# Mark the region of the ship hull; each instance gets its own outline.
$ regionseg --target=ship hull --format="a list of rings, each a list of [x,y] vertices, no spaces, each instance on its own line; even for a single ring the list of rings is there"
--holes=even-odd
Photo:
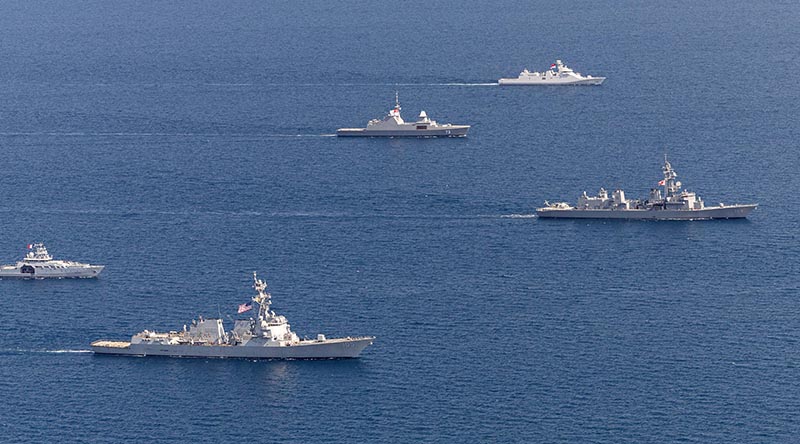
[[[305,341],[291,346],[203,345],[185,345],[133,344],[126,342],[96,341],[91,344],[91,348],[96,354],[142,356],[157,356],[199,358],[230,358],[253,359],[333,359],[356,358],[375,339],[371,337],[357,338],[330,339],[323,341]]]
[[[722,219],[738,219],[745,218],[755,209],[757,205],[734,205],[722,207],[710,207],[699,210],[662,210],[658,209],[624,210],[594,209],[561,209],[541,208],[536,211],[538,218],[587,219],[618,219],[641,220],[699,220]]]
[[[442,137],[466,137],[470,126],[454,126],[449,127],[421,130],[412,129],[404,130],[369,130],[361,128],[342,128],[337,130],[337,136],[342,137],[404,137],[419,138]]]
[[[499,79],[498,84],[502,86],[527,86],[531,85],[544,86],[573,85],[601,85],[605,79],[605,77],[591,77],[593,78],[577,79],[567,79],[563,80],[555,79],[549,80],[535,79],[503,78]]]
[[[59,269],[37,269],[35,273],[22,273],[20,268],[16,267],[0,269],[0,279],[56,279],[79,278],[97,278],[105,266],[91,266],[89,267],[63,270]]]

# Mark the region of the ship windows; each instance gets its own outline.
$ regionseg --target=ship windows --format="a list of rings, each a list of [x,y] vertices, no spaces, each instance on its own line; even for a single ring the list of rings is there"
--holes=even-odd
[[[427,128],[427,126],[425,125],[419,125],[415,128],[418,130],[426,130]]]

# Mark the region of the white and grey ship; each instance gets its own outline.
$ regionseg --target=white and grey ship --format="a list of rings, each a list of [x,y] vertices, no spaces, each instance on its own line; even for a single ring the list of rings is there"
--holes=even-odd
[[[584,76],[574,71],[565,65],[561,60],[557,60],[555,64],[552,64],[548,71],[538,72],[531,72],[526,69],[523,70],[517,78],[501,78],[498,82],[499,85],[599,85],[603,83],[605,77]]]
[[[13,265],[4,265],[0,266],[0,278],[44,279],[45,278],[96,278],[105,267],[101,265],[95,265],[71,261],[59,260],[55,260],[48,252],[43,243],[28,244],[29,252],[22,260]]]
[[[644,200],[626,198],[623,190],[618,189],[609,196],[607,191],[601,188],[597,196],[588,196],[585,191],[578,199],[577,205],[573,206],[565,202],[553,203],[545,202],[545,207],[535,210],[539,218],[578,218],[623,219],[680,220],[734,219],[747,217],[749,213],[756,208],[758,204],[742,204],[728,205],[721,203],[716,206],[705,206],[703,200],[694,193],[681,189],[682,183],[676,180],[677,174],[672,168],[666,157],[663,169],[664,177],[659,183],[663,190],[659,188],[651,189],[648,199]]]
[[[357,358],[365,347],[372,344],[374,337],[370,336],[335,338],[327,338],[320,333],[315,339],[301,339],[291,330],[286,318],[270,310],[271,295],[265,291],[267,286],[263,280],[259,280],[254,272],[254,288],[257,294],[252,297],[252,302],[258,305],[258,318],[236,320],[232,331],[225,331],[222,319],[196,319],[189,328],[184,325],[183,330],[160,333],[146,330],[135,335],[128,341],[99,340],[92,343],[91,348],[95,353],[121,355],[219,358],[284,359],[316,359]],[[244,306],[248,309],[253,306]]]
[[[396,93],[396,104],[384,118],[369,121],[366,128],[341,128],[337,130],[337,136],[346,137],[459,137],[465,137],[470,127],[469,125],[440,124],[430,119],[424,110],[420,113],[417,122],[405,122],[400,115],[401,108],[399,102],[399,98]]]

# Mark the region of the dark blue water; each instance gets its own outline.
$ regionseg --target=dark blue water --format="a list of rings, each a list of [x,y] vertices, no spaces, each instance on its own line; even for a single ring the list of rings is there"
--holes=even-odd
[[[0,441],[5,442],[726,442],[787,442],[797,439],[800,404],[797,195],[800,184],[799,4],[794,1],[678,1],[655,4],[634,1],[369,2],[44,2],[3,4],[0,21],[0,263],[14,262],[30,241],[43,240],[56,256],[108,265],[97,281],[0,281]],[[275,305],[301,335],[377,335],[359,360],[302,362],[113,358],[85,352],[97,338],[122,339],[144,329],[176,329],[197,315],[231,315],[247,298],[253,269],[269,280]],[[667,222],[538,221],[531,214],[545,199],[573,200],[584,190],[624,187],[629,196],[641,196],[661,178],[660,162],[666,151],[685,185],[710,203],[759,202],[749,221]],[[342,140],[329,136],[340,126],[361,126],[390,107],[397,89],[408,119],[423,109],[440,122],[473,124],[470,137],[458,140]],[[586,74],[608,76],[602,88],[502,88],[482,84],[529,69],[544,69],[557,57]]]

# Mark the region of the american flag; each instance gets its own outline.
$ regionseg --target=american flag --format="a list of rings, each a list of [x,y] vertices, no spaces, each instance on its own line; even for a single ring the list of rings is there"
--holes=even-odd
[[[252,305],[249,305],[245,303],[244,304],[240,304],[238,307],[238,314],[248,311],[252,309]]]

